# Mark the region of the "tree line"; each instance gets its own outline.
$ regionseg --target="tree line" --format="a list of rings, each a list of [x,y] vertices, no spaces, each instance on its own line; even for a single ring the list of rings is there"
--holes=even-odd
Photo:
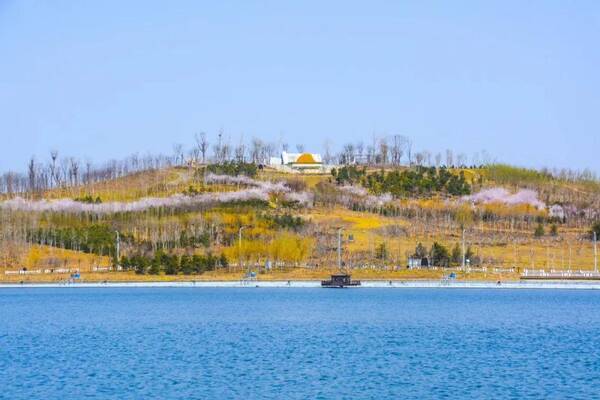
[[[397,197],[438,193],[445,193],[451,195],[467,195],[471,193],[471,185],[466,181],[463,170],[456,175],[444,167],[417,167],[408,169],[387,171],[383,170],[367,173],[366,167],[345,166],[338,169],[332,169],[331,173],[338,185],[351,184],[359,184],[368,189],[371,193],[378,194],[389,193]]]
[[[204,255],[185,255],[179,256],[161,251],[157,251],[151,256],[143,254],[136,254],[128,257],[126,256],[121,257],[119,264],[123,270],[130,270],[134,271],[138,274],[143,274],[158,275],[162,273],[169,275],[176,275],[181,274],[185,275],[200,274],[220,268],[228,268],[229,262],[224,252],[218,256],[211,253]]]
[[[239,140],[232,140],[232,136],[221,129],[212,142],[206,132],[197,133],[188,149],[184,144],[174,143],[170,154],[142,155],[135,153],[121,160],[114,159],[100,164],[70,156],[61,156],[57,150],[51,150],[47,159],[30,158],[24,172],[8,171],[0,175],[0,192],[11,195],[39,192],[55,188],[70,187],[114,179],[138,172],[176,166],[187,166],[197,164],[221,164],[230,163],[259,165],[269,163],[270,157],[279,155],[281,151],[290,151],[305,152],[304,144],[296,144],[293,149],[282,137],[276,141],[268,141],[255,137],[246,142],[242,135]],[[396,135],[373,135],[371,142],[367,144],[363,141],[343,144],[337,152],[333,149],[330,141],[326,140],[321,149],[310,149],[314,152],[321,150],[324,164],[379,166],[383,167],[412,166],[457,168],[476,167],[495,165],[500,166],[491,171],[496,179],[514,181],[515,177],[535,180],[553,177],[570,181],[579,180],[598,184],[598,177],[588,169],[580,172],[566,169],[537,171],[515,168],[505,168],[484,150],[470,155],[448,149],[443,152],[433,153],[427,150],[415,151],[410,136]]]

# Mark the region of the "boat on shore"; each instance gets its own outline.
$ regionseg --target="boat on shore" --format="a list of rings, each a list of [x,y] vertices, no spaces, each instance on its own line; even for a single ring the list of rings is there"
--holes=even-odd
[[[352,280],[350,274],[342,273],[337,274],[332,274],[330,279],[321,281],[321,286],[328,288],[337,288],[352,287],[361,286],[361,282],[357,280]]]

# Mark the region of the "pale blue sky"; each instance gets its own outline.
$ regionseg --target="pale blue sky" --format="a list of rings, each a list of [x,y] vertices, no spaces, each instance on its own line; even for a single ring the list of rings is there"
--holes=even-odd
[[[443,151],[448,147],[471,154],[484,148],[501,160],[526,166],[589,167],[600,173],[600,1],[441,1],[437,2],[371,1],[238,1],[22,1],[0,0],[0,170],[23,169],[30,154],[45,158],[51,148],[97,162],[135,152],[170,152],[173,142],[192,144],[194,132],[202,130],[214,135],[221,126],[236,141],[241,134],[275,140],[282,134],[291,145],[304,141],[308,149],[320,149],[326,137],[338,146],[349,140],[370,142],[373,133],[411,135],[417,150]]]

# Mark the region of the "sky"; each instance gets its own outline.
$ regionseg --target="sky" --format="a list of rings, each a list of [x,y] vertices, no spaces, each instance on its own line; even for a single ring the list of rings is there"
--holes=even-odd
[[[235,142],[257,136],[266,140],[305,144],[306,150],[321,151],[326,140],[339,149],[347,141],[371,143],[374,136],[400,134],[411,137],[416,151],[444,152],[448,148],[471,155],[484,149],[500,161],[527,166],[600,170],[600,2],[596,1],[313,1],[60,1],[0,0],[0,171],[25,169],[30,156],[46,162],[50,150],[98,162],[135,153],[171,153],[174,142],[192,146],[194,133],[206,131],[213,140],[220,128]]]

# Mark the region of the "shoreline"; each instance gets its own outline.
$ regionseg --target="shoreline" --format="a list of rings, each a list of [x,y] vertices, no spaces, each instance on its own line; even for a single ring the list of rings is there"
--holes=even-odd
[[[314,280],[248,281],[241,280],[233,281],[214,281],[178,281],[166,282],[162,281],[146,282],[94,282],[34,283],[30,282],[24,283],[0,283],[0,290],[4,288],[193,288],[321,288],[321,281]],[[391,289],[414,288],[468,289],[543,289],[600,290],[600,282],[594,283],[587,281],[537,281],[529,280],[525,282],[521,281],[509,281],[500,283],[487,281],[451,281],[429,280],[362,280],[360,286],[351,289],[372,288],[387,288]]]

